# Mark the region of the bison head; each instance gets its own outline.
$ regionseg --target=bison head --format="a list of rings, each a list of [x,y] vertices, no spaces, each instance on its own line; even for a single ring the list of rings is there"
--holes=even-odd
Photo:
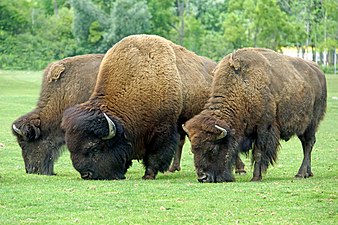
[[[52,137],[51,132],[47,130],[43,130],[41,127],[39,115],[36,113],[30,113],[16,120],[12,125],[12,132],[17,138],[18,143],[22,150],[22,155],[24,160],[26,173],[30,173],[47,175],[54,175],[53,169],[55,160],[59,153],[58,149],[64,142],[62,133],[58,137]],[[58,132],[62,132],[60,128]],[[53,133],[55,134],[55,130]]]
[[[102,180],[125,179],[124,175],[131,164],[132,150],[132,144],[127,140],[127,136],[121,123],[118,118],[111,118],[106,114],[98,110],[87,110],[76,106],[65,110],[63,118],[62,125],[61,125],[65,132],[65,137],[66,143],[71,155],[71,159],[74,167],[80,174],[83,179],[98,179]]]
[[[227,182],[234,181],[232,174],[232,167],[235,159],[234,154],[236,147],[233,138],[233,131],[228,128],[222,121],[198,115],[186,122],[183,128],[187,133],[191,143],[191,149],[194,156],[194,163],[199,182]]]

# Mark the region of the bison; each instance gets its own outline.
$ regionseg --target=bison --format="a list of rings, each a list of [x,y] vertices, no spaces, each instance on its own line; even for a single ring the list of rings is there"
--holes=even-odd
[[[133,35],[123,39],[112,47],[106,54],[100,67],[97,83],[93,94],[88,101],[65,110],[62,122],[62,127],[65,132],[66,143],[70,152],[73,165],[83,179],[124,179],[127,171],[134,159],[142,160],[145,168],[144,179],[154,179],[158,173],[166,171],[169,167],[172,158],[180,142],[182,147],[185,133],[180,125],[201,111],[209,95],[212,78],[210,74],[216,65],[216,63],[204,57],[198,56],[194,53],[161,37],[154,35]]]
[[[61,146],[65,143],[63,130],[60,127],[63,111],[67,108],[81,102],[88,100],[93,91],[100,64],[103,58],[104,54],[94,54],[92,55],[86,55],[71,57],[52,63],[45,69],[42,84],[40,96],[36,108],[32,111],[18,118],[12,125],[12,129],[13,133],[17,138],[18,143],[22,149],[22,155],[24,160],[26,172],[47,175],[54,175],[54,163],[58,158],[61,152]]]
[[[315,133],[325,113],[327,93],[325,76],[315,63],[298,58],[286,56],[267,49],[251,48],[244,48],[224,57],[215,69],[211,95],[202,112],[186,122],[184,128],[188,134],[191,142],[197,176],[200,182],[222,182],[235,181],[231,172],[232,161],[236,158],[239,151],[248,151],[252,148],[252,159],[254,168],[252,181],[260,181],[268,166],[276,161],[280,140],[289,140],[293,135],[297,135],[302,144],[304,157],[296,177],[303,178],[313,176],[311,169],[311,152],[315,142]]]

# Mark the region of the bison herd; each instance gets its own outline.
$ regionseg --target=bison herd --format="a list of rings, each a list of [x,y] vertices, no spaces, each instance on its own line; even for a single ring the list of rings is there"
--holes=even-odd
[[[54,164],[62,152],[62,146],[66,145],[70,152],[72,163],[83,179],[125,179],[125,175],[133,160],[141,160],[145,169],[143,179],[155,179],[158,172],[180,170],[180,159],[186,135],[190,140],[198,182],[225,182],[234,181],[233,169],[239,173],[245,172],[243,163],[240,158],[240,153],[247,153],[251,150],[253,169],[252,181],[260,181],[268,166],[276,162],[280,139],[287,141],[296,134],[302,144],[304,157],[296,177],[305,178],[313,176],[311,168],[311,152],[316,140],[315,134],[320,122],[324,116],[326,108],[326,83],[324,75],[315,63],[298,58],[286,56],[268,49],[256,48],[243,48],[225,56],[218,64],[207,58],[198,55],[161,37],[154,35],[132,35],[115,44],[105,55],[87,55],[71,57],[52,63],[45,69],[40,96],[36,108],[13,122],[12,130],[22,150],[26,172],[47,175],[54,175]]]

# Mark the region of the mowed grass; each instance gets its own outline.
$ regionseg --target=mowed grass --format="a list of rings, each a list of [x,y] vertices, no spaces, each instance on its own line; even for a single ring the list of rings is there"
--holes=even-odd
[[[182,172],[159,174],[156,180],[148,181],[141,180],[144,170],[140,162],[136,161],[126,174],[127,179],[120,181],[83,181],[73,167],[67,150],[55,165],[56,176],[26,175],[20,149],[10,129],[12,121],[34,108],[39,94],[42,72],[0,71],[0,142],[3,146],[0,150],[0,224],[338,224],[338,99],[338,76],[327,75],[328,89],[328,107],[326,115],[317,134],[317,141],[312,156],[312,166],[315,177],[307,179],[295,179],[294,177],[301,163],[302,157],[301,145],[297,138],[282,143],[277,164],[269,169],[262,182],[250,182],[252,175],[251,161],[243,156],[248,174],[243,176],[236,175],[236,183],[202,184],[197,182],[189,143],[185,144],[182,162]]]

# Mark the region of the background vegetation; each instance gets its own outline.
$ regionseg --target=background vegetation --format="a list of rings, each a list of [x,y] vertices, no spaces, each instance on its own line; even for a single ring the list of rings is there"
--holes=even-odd
[[[282,146],[276,166],[269,168],[262,182],[249,182],[252,176],[252,171],[249,160],[244,157],[248,174],[244,176],[236,176],[237,182],[216,184],[201,184],[197,182],[189,143],[185,144],[182,165],[182,172],[159,174],[156,180],[141,180],[144,170],[136,160],[126,175],[127,179],[120,181],[84,181],[73,167],[67,150],[55,165],[56,176],[26,175],[20,149],[11,131],[11,124],[15,119],[33,109],[39,95],[42,72],[12,71],[0,71],[0,214],[0,224],[283,224],[337,224],[338,218],[338,100],[338,76],[327,75],[328,87],[328,106],[326,115],[320,126],[312,156],[312,166],[315,177],[300,180],[293,178],[299,168],[303,156],[300,143],[296,137],[287,142],[282,142]]]
[[[318,59],[312,58],[320,64],[332,65],[338,44],[338,0],[332,0],[235,0],[85,0],[0,0],[0,69],[43,69],[49,62],[71,56],[87,53],[105,53],[112,45],[128,35],[138,33],[158,34],[199,54],[217,60],[235,49],[243,47],[265,47],[280,51],[285,47],[295,47],[300,57],[310,51],[318,54]]]

